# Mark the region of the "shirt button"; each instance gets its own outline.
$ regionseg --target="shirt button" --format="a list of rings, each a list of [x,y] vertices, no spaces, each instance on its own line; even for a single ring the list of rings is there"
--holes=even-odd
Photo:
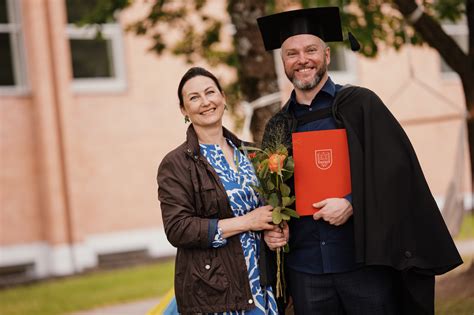
[[[253,304],[253,300],[251,299],[249,299],[248,302],[249,304]]]
[[[210,265],[208,263],[206,266],[205,264],[205,269],[208,270],[210,269]]]
[[[326,245],[326,242],[324,241],[321,242],[322,245]]]

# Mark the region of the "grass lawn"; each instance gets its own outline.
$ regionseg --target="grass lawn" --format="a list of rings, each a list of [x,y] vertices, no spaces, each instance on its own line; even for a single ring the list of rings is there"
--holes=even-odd
[[[60,315],[76,311],[148,298],[159,297],[165,294],[173,285],[174,259],[148,265],[115,270],[98,272],[60,279],[47,281],[0,291],[0,314],[5,315],[23,315],[27,314],[42,315]]]
[[[474,308],[474,297],[464,297],[462,298],[454,298],[446,301],[444,300],[437,301],[435,314],[440,315],[472,315]]]
[[[459,234],[456,236],[456,240],[474,239],[474,216],[471,212],[465,214],[463,220]]]
[[[474,315],[474,267],[470,267],[474,262],[472,255],[463,256],[464,264],[445,275],[437,279],[436,290],[436,315],[448,315],[452,314],[461,315]],[[459,241],[470,239],[474,239],[474,215],[467,213],[464,217],[460,232],[455,239]]]
[[[473,261],[472,257],[463,257],[465,264],[459,267],[459,271],[455,270],[437,279],[436,288],[436,315],[448,315],[452,314],[461,315],[470,315],[474,314],[474,267],[472,267]]]
[[[167,261],[136,267],[91,273],[54,280],[50,280],[0,291],[0,314],[5,315],[23,315],[27,314],[42,315],[60,315],[82,310],[103,306],[129,302],[136,300],[163,296],[173,285],[174,259]],[[437,285],[436,314],[473,314],[474,306],[474,272],[460,272],[449,275],[439,281]],[[456,238],[460,240],[474,238],[474,215],[466,215],[460,233]],[[468,258],[466,262],[472,261],[472,257]]]

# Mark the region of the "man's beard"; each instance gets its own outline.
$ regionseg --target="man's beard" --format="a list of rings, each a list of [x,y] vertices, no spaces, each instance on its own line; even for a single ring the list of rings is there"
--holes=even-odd
[[[321,81],[327,71],[327,64],[325,58],[323,62],[323,63],[319,69],[317,71],[311,81],[305,82],[303,82],[297,79],[296,78],[293,71],[293,75],[291,76],[285,71],[286,74],[288,78],[293,84],[297,89],[303,90],[305,91],[310,90],[317,86]]]

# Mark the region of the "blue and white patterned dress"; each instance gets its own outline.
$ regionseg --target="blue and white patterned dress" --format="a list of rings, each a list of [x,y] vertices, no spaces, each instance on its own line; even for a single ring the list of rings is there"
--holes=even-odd
[[[234,148],[234,160],[238,170],[236,171],[230,167],[220,146],[212,144],[200,144],[201,153],[213,167],[218,175],[227,193],[231,208],[235,216],[242,216],[254,209],[260,206],[258,195],[250,185],[257,185],[258,181],[251,163],[246,156],[239,151],[231,141],[227,139],[228,143]],[[260,233],[256,233],[251,231],[240,234],[240,239],[244,255],[249,276],[249,281],[255,307],[254,309],[246,311],[240,310],[230,310],[227,312],[218,314],[243,314],[247,315],[268,314],[278,314],[276,302],[271,286],[265,287],[260,286],[260,272],[258,266]],[[227,242],[222,237],[219,230],[212,245],[215,247],[225,246]]]

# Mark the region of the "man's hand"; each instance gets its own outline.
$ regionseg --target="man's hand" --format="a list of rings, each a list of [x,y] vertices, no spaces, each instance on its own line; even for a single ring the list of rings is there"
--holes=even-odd
[[[284,246],[287,244],[289,237],[289,228],[287,223],[283,221],[282,224],[282,228],[278,225],[274,225],[272,230],[265,230],[264,233],[264,239],[267,245],[272,251],[276,249]]]
[[[336,226],[344,224],[350,217],[353,213],[353,209],[351,203],[347,200],[343,198],[329,198],[314,204],[313,205],[314,208],[319,208],[320,210],[316,212],[313,216],[314,220],[322,219],[333,225],[337,225]]]

